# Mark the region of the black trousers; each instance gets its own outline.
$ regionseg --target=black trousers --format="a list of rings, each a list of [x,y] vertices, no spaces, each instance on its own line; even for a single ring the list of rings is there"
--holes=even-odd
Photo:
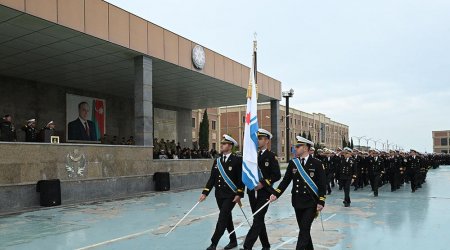
[[[327,177],[327,191],[330,192],[331,192],[331,186],[334,186],[334,174],[332,173],[328,173],[326,179]]]
[[[296,247],[296,250],[312,250],[314,249],[312,241],[310,232],[311,230],[311,226],[315,217],[316,217],[317,209],[316,207],[309,207],[307,208],[295,208],[295,212],[298,225],[300,230]]]
[[[412,191],[413,191],[417,190],[418,180],[417,182],[418,176],[418,171],[413,170],[409,169],[407,173],[408,179],[409,179],[411,183],[411,187]]]
[[[341,185],[342,184],[344,191],[344,203],[349,204],[351,203],[350,195],[351,179],[343,179],[345,180],[340,180]]]
[[[270,244],[268,238],[265,222],[265,215],[267,212],[269,206],[265,206],[259,213],[255,215],[253,219],[253,223],[245,239],[244,246],[245,249],[252,249],[253,246],[258,238],[258,236],[263,247],[269,247],[270,249]],[[255,199],[255,193],[256,192],[252,191],[248,193],[250,203],[253,214],[254,213],[263,206],[267,202],[270,197],[270,193],[268,193],[263,190],[257,192],[257,196]]]
[[[219,208],[220,211],[218,220],[216,226],[215,231],[211,239],[211,242],[216,245],[217,245],[220,239],[223,235],[225,231],[232,232],[234,229],[234,227],[232,219],[232,211],[235,205],[237,204],[233,202],[233,198],[216,198],[217,204]],[[237,241],[235,232],[234,233],[230,235],[230,242],[235,242]]]
[[[399,180],[400,182],[399,173],[397,172],[391,172],[390,175],[390,181],[391,187],[391,191],[394,191],[399,188]]]
[[[370,177],[370,181],[371,187],[374,193],[374,195],[378,195],[378,190],[380,182],[381,177],[380,176],[379,174],[374,174],[376,175],[371,175]]]

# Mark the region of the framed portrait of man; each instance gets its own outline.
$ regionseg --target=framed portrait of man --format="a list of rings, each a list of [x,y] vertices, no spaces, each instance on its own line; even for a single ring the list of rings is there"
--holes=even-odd
[[[66,94],[66,138],[68,142],[76,142],[99,143],[102,135],[106,133],[106,118],[106,109],[105,100],[93,97],[89,97],[70,94]]]
[[[50,141],[52,144],[59,144],[59,136],[51,136]]]

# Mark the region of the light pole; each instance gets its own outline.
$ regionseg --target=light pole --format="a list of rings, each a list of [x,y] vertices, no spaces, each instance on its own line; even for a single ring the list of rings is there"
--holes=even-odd
[[[286,103],[285,117],[286,117],[285,121],[286,131],[285,138],[286,144],[285,142],[286,150],[286,161],[287,163],[290,161],[290,157],[291,149],[289,138],[290,140],[290,121],[289,116],[290,118],[289,105],[289,98],[292,98],[295,90],[291,89],[288,91],[284,91],[282,92],[282,96],[286,99]]]
[[[365,138],[367,136],[359,136],[361,137],[356,136],[352,136],[352,138],[354,138],[358,139],[358,148],[360,151],[361,147],[360,143],[361,139]]]
[[[374,143],[375,149],[377,149],[377,143],[381,141],[382,140],[372,140]]]
[[[366,140],[366,145],[368,151],[369,148],[369,141],[373,140],[371,139],[373,138],[367,138],[367,137],[362,139]]]

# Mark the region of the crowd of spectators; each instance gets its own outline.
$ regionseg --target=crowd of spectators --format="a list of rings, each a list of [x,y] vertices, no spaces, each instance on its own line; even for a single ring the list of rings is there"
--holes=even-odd
[[[200,149],[195,147],[191,148],[185,147],[181,147],[179,141],[177,144],[174,139],[173,141],[167,140],[154,138],[154,147],[153,152],[154,159],[212,159],[217,157],[218,153],[215,149],[207,150],[209,149]]]

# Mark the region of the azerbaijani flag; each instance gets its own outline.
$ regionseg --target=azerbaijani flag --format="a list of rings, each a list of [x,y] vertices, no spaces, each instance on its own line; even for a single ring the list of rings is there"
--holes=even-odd
[[[252,63],[252,67],[250,71],[249,83],[247,93],[247,102],[245,124],[244,136],[243,145],[243,157],[242,176],[242,180],[248,189],[252,190],[258,185],[260,178],[258,166],[258,142],[257,133],[258,129],[257,110],[257,93],[255,80],[256,72],[256,40],[254,43],[254,50]]]
[[[95,129],[97,137],[97,141],[99,141],[104,134],[105,132],[105,113],[104,100],[94,99],[92,105],[93,109],[92,116],[92,121],[95,125]]]

